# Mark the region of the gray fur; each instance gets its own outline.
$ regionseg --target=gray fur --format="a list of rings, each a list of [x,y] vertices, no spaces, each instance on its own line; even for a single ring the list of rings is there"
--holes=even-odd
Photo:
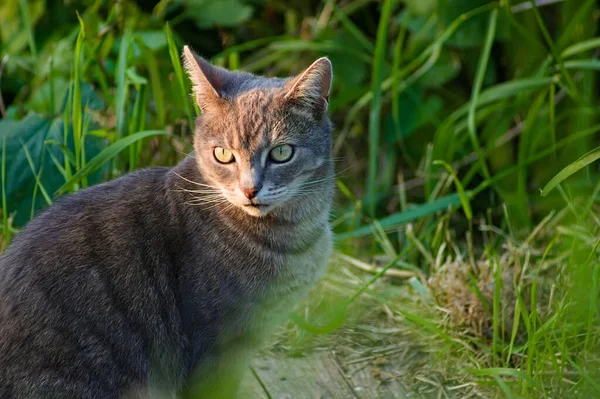
[[[186,61],[203,114],[197,120],[194,153],[174,168],[148,168],[63,198],[28,224],[0,258],[0,398],[79,398],[172,397],[176,394],[195,393],[201,398],[234,397],[246,359],[269,332],[322,274],[332,247],[328,216],[333,193],[333,168],[331,160],[331,126],[325,112],[331,79],[330,62],[320,60],[296,79],[271,79],[217,69],[186,50]],[[269,163],[268,150],[283,142],[295,146],[294,157],[286,164]],[[236,153],[236,162],[224,166],[214,160],[212,146],[226,147]],[[261,186],[254,202],[270,204],[263,208],[251,207],[239,189],[244,185]]]

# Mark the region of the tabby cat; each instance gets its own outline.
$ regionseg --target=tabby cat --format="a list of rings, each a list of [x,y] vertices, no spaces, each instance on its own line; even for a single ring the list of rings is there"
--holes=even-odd
[[[328,217],[333,197],[332,129],[327,110],[333,69],[327,58],[320,58],[294,79],[266,78],[214,66],[185,47],[183,57],[202,114],[196,121],[193,153],[174,168],[157,167],[141,170],[61,199],[29,223],[0,258],[0,398],[134,398],[191,396],[198,398],[245,397],[237,388],[251,352],[323,273],[332,247]]]

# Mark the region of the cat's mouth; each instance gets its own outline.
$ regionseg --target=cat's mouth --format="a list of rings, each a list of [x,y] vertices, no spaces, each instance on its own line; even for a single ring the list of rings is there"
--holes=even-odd
[[[270,207],[269,206],[269,204],[260,203],[249,203],[251,204],[246,204],[243,206],[248,207],[259,209],[264,208]]]
[[[260,203],[249,203],[243,205],[243,209],[249,214],[256,217],[261,217],[267,215],[272,209],[272,204]]]

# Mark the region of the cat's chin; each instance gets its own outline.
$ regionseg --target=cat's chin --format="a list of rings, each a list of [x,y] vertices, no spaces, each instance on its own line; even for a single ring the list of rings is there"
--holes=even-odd
[[[244,205],[239,208],[241,208],[248,214],[255,217],[263,217],[265,216],[274,209],[273,205]]]

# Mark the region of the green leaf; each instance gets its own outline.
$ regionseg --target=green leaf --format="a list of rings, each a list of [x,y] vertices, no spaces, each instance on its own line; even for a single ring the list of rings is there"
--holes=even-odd
[[[585,154],[575,161],[563,169],[550,180],[541,192],[541,195],[544,197],[558,185],[567,178],[578,171],[582,169],[593,162],[600,159],[600,147],[598,147]]]
[[[380,226],[384,228],[393,228],[436,213],[458,205],[461,203],[460,198],[457,194],[452,194],[427,203],[416,206],[406,211],[394,214],[379,220]],[[355,237],[366,236],[371,234],[374,228],[372,225],[368,225],[359,228],[350,233],[338,234],[335,238],[340,239]]]
[[[130,32],[127,30],[122,38],[119,50],[118,65],[115,74],[115,79],[117,86],[115,100],[115,107],[117,114],[117,135],[118,137],[124,134],[126,124],[125,121],[125,112],[128,94],[128,87],[126,75],[129,53],[129,48],[131,36]]]
[[[379,22],[371,77],[371,90],[373,94],[369,116],[368,175],[366,183],[367,191],[367,209],[371,216],[375,216],[376,206],[376,193],[378,182],[378,176],[379,150],[381,127],[382,90],[381,83],[383,79],[383,70],[385,62],[388,32],[388,28],[394,6],[394,0],[385,0]]]
[[[483,368],[479,369],[465,369],[466,372],[471,374],[475,376],[486,376],[490,377],[497,376],[509,376],[528,381],[532,386],[539,387],[539,384],[527,374],[519,370],[511,368]]]
[[[175,75],[180,96],[188,117],[189,127],[193,129],[195,116],[190,105],[190,97],[186,89],[185,81],[182,66],[180,60],[179,53],[175,44],[172,31],[168,23],[165,26],[165,32],[167,40],[169,52]]]
[[[243,3],[238,0],[221,0],[217,1],[211,0],[186,0],[187,9],[186,16],[191,19],[201,28],[212,28],[216,26],[231,27],[242,23],[248,20],[251,16],[253,11],[252,7]]]
[[[58,120],[53,121],[43,118],[35,113],[22,120],[0,120],[0,140],[5,143],[1,150],[6,153],[5,164],[6,182],[6,199],[8,212],[15,213],[14,225],[20,226],[26,223],[29,219],[31,208],[38,209],[47,205],[46,200],[40,196],[33,198],[34,186],[44,187],[48,194],[55,192],[64,182],[63,172],[57,168],[52,158],[61,164],[65,163],[65,156],[60,146],[46,144],[49,142],[63,143],[63,122]],[[92,156],[98,153],[100,148],[105,141],[96,137],[88,137],[85,143],[86,153]],[[99,182],[104,171],[100,170],[92,176],[89,183]],[[72,155],[74,147],[71,134],[69,134],[70,142],[64,149]],[[44,172],[36,177],[32,170],[39,171]],[[72,129],[70,125],[67,130],[72,133]]]
[[[84,167],[74,174],[70,180],[64,184],[57,190],[59,193],[63,193],[73,186],[78,181],[94,172],[126,148],[138,141],[148,137],[162,135],[168,135],[168,132],[160,130],[150,130],[136,133],[125,137],[118,140],[104,149],[96,156],[86,163],[85,167]]]
[[[457,77],[461,69],[461,61],[459,55],[447,49],[443,48],[437,61],[430,69],[419,78],[419,85],[426,87],[440,87]]]
[[[432,163],[435,165],[442,165],[451,176],[455,184],[456,189],[462,206],[466,216],[468,220],[472,220],[472,210],[470,204],[469,196],[465,192],[462,184],[456,175],[453,169],[449,164],[441,160],[437,160]]]
[[[564,59],[580,53],[584,52],[600,47],[600,37],[595,37],[597,38],[590,39],[582,42],[576,43],[568,47],[561,53],[561,57]]]
[[[134,34],[135,39],[151,50],[156,51],[161,49],[167,46],[167,42],[166,38],[164,34],[161,30],[154,30],[150,31],[136,31]],[[144,56],[143,51],[140,54],[138,48],[135,48],[134,56]]]

